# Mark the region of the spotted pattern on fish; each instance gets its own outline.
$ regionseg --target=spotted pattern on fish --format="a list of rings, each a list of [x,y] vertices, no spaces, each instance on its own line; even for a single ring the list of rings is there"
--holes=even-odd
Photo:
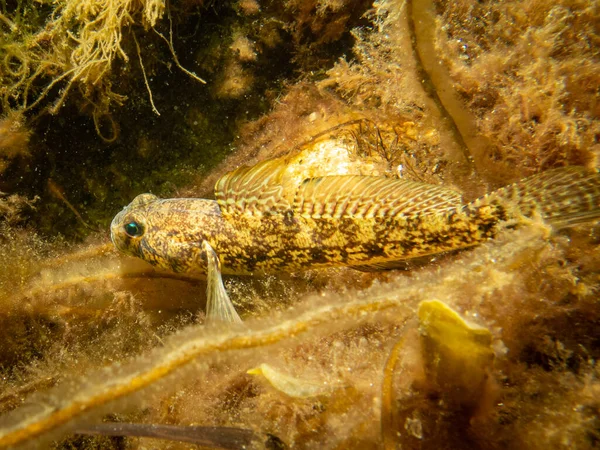
[[[505,224],[517,222],[522,218],[538,215],[554,226],[566,226],[598,218],[600,214],[600,175],[595,171],[579,167],[562,168],[536,175],[501,189],[471,203],[464,204],[459,193],[439,186],[388,178],[345,175],[307,179],[294,187],[286,177],[284,160],[270,160],[251,168],[243,167],[227,174],[218,181],[215,188],[215,199],[160,199],[150,194],[139,195],[115,217],[111,226],[112,240],[119,250],[141,258],[159,267],[179,272],[206,272],[206,255],[202,244],[205,240],[214,250],[220,261],[223,273],[236,274],[266,273],[336,266],[372,267],[380,268],[392,263],[475,246],[493,238]],[[139,225],[140,235],[127,234],[128,229],[139,229],[130,225]]]

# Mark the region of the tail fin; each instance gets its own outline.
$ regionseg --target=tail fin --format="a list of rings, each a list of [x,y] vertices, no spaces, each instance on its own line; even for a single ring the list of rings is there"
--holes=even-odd
[[[499,204],[507,210],[509,218],[520,215],[527,217],[531,217],[538,213],[547,222],[555,228],[563,228],[600,218],[600,172],[582,167],[572,166],[547,171],[524,179],[493,192],[475,201],[472,205],[477,206],[487,204]]]

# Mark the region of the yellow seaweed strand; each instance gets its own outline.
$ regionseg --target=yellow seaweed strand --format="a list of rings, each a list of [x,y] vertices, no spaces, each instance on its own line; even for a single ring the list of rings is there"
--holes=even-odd
[[[173,61],[178,68],[189,76],[202,84],[206,84],[206,81],[195,74],[195,73],[188,70],[181,65],[178,58],[174,48],[173,39],[172,20],[169,8],[167,8],[167,13],[170,26],[169,31],[169,40],[161,33],[152,27],[153,31],[161,38],[165,41],[173,57]]]
[[[66,254],[40,263],[41,267],[57,267],[71,262],[89,259],[97,257],[102,257],[108,255],[119,255],[111,242],[107,242],[105,243],[97,244],[83,249],[76,252]]]
[[[152,92],[148,81],[141,54],[141,50],[137,39],[134,32],[132,34],[136,47],[143,76],[144,80],[149,96],[149,98],[153,112],[159,116],[161,115],[154,104]]]
[[[394,346],[391,351],[385,364],[384,373],[382,384],[381,405],[381,433],[384,450],[393,450],[396,448],[395,437],[393,430],[394,417],[393,412],[394,388],[393,383],[395,370],[399,359],[400,353],[404,346],[406,339],[406,335],[403,335]]]
[[[62,201],[73,213],[80,222],[87,228],[93,231],[99,231],[99,229],[90,225],[85,221],[81,215],[73,205],[66,197],[59,187],[52,179],[48,179],[47,185],[49,190],[53,196]]]
[[[207,355],[225,351],[246,349],[270,345],[295,336],[317,326],[331,323],[338,317],[351,318],[367,318],[368,314],[385,310],[390,308],[402,306],[395,300],[384,298],[378,300],[366,301],[334,307],[326,306],[307,312],[292,320],[287,320],[263,330],[256,330],[241,334],[231,336],[229,332],[193,338],[162,356],[158,355],[152,360],[157,359],[156,364],[146,369],[135,369],[135,363],[129,366],[131,373],[122,377],[114,376],[107,376],[91,388],[88,382],[80,391],[69,397],[73,400],[63,405],[49,408],[35,417],[29,416],[18,424],[0,430],[0,446],[8,446],[23,443],[66,424],[71,420],[95,408],[134,393],[160,380],[177,369],[186,365],[201,355]]]
[[[126,273],[112,272],[94,275],[84,275],[71,277],[65,281],[51,284],[43,284],[20,293],[14,296],[14,301],[18,302],[24,299],[47,295],[78,286],[84,286],[97,283],[103,283],[114,280],[128,279],[141,278],[139,279],[159,278],[170,279],[193,284],[198,282],[199,280],[193,277],[179,274],[172,274],[165,272],[158,272],[153,268],[141,268],[135,271]]]
[[[435,50],[435,41],[436,20],[434,0],[412,0],[408,2],[410,20],[415,48],[415,54],[424,76],[431,85],[427,92],[434,100],[443,116],[449,120],[456,142],[461,148],[467,161],[470,166],[482,161],[482,157],[490,147],[488,140],[478,132],[475,115],[469,110],[459,98],[448,68],[441,61]],[[475,167],[481,171],[484,167]]]

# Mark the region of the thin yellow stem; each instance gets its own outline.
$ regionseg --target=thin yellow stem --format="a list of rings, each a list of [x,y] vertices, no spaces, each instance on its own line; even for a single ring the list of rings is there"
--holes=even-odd
[[[113,375],[107,377],[108,371],[92,383],[88,380],[79,387],[78,392],[68,396],[61,396],[63,403],[50,407],[34,416],[29,415],[18,424],[0,429],[0,446],[10,446],[32,440],[47,432],[57,428],[94,409],[116,400],[132,394],[160,380],[199,357],[227,351],[247,349],[270,345],[295,337],[317,326],[330,324],[342,317],[346,318],[365,319],[372,313],[403,306],[397,299],[381,298],[370,300],[364,300],[354,303],[316,308],[297,317],[263,329],[232,331],[206,333],[204,329],[199,327],[194,329],[195,333],[178,346],[169,350],[159,349],[144,359],[145,364],[138,360],[123,368],[115,367]],[[153,361],[154,365],[148,366],[146,361]]]
[[[160,113],[155,106],[153,101],[153,97],[152,92],[149,85],[142,59],[140,47],[134,32],[132,33],[133,37],[136,47],[143,76],[147,90],[149,95],[149,99],[153,110],[159,117]]]
[[[393,433],[394,419],[393,410],[394,388],[393,384],[394,380],[394,374],[401,350],[403,349],[406,340],[404,334],[394,346],[391,351],[386,362],[384,370],[384,376],[382,382],[381,409],[381,434],[385,450],[393,450],[396,448],[394,432]]]

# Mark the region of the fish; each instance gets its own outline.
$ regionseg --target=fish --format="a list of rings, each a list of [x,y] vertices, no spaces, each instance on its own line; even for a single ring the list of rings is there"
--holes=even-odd
[[[539,173],[499,189],[471,202],[464,202],[461,192],[442,186],[382,176],[352,175],[329,175],[305,178],[284,156],[262,162],[252,167],[242,166],[224,175],[216,182],[213,199],[185,198],[163,199],[148,193],[139,195],[114,218],[111,224],[111,240],[119,251],[144,260],[157,267],[180,273],[202,274],[207,277],[207,321],[241,322],[223,284],[222,274],[248,275],[345,266],[363,270],[388,270],[400,267],[408,261],[473,247],[494,238],[503,229],[517,226],[526,220],[538,217],[554,228],[564,228],[600,218],[600,172],[575,165]]]

